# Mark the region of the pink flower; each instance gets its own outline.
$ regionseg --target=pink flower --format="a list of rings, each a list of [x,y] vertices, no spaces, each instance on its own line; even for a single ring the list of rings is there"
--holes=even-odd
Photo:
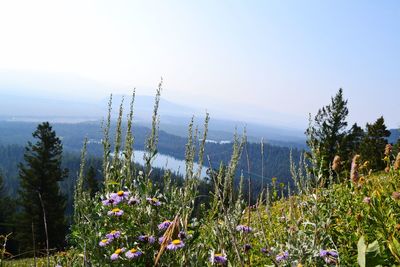
[[[370,204],[371,200],[371,197],[365,197],[363,200],[364,203],[369,204]]]

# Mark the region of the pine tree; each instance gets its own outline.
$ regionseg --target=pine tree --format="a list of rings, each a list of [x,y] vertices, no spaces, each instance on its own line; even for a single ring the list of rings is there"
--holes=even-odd
[[[369,161],[369,167],[373,170],[383,170],[386,166],[383,160],[385,147],[388,142],[387,139],[391,134],[389,130],[387,130],[383,117],[379,117],[372,125],[367,123],[366,128],[366,134],[363,140],[360,148],[361,152],[361,156],[363,161]]]
[[[36,249],[44,249],[46,246],[46,236],[44,219],[46,220],[49,246],[49,248],[60,248],[65,244],[66,222],[64,214],[66,199],[61,193],[58,183],[63,180],[66,175],[66,170],[61,169],[62,151],[62,145],[60,140],[48,122],[44,122],[38,126],[32,136],[38,140],[34,145],[29,141],[24,153],[25,166],[21,163],[19,166],[20,189],[18,202],[21,209],[18,220],[18,237],[21,247],[25,250],[32,248],[32,228],[36,245]]]
[[[98,182],[96,178],[96,171],[94,167],[92,166],[90,166],[90,167],[87,173],[86,172],[84,187],[85,189],[89,194],[92,198],[95,194],[95,193],[99,191],[99,187]]]
[[[359,153],[361,144],[365,135],[365,133],[363,129],[355,123],[348,132],[348,133],[345,138],[344,143],[341,147],[346,148],[345,151],[346,155],[342,155],[347,159],[352,159],[354,155]]]
[[[313,151],[316,162],[314,162],[316,168],[321,170],[325,177],[329,174],[329,169],[335,156],[343,154],[346,148],[342,146],[346,146],[345,138],[347,134],[346,129],[347,125],[346,118],[348,114],[347,101],[343,97],[343,90],[340,88],[337,94],[331,98],[331,103],[328,105],[320,109],[315,117],[313,122],[306,131],[308,145]]]

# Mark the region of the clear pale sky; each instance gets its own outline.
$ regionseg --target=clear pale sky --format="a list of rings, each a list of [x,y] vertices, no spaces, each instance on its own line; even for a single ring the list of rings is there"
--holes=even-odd
[[[53,73],[79,76],[102,84],[107,88],[81,90],[45,89],[52,95],[83,97],[102,97],[110,93],[130,93],[129,88],[137,87],[138,94],[152,94],[161,76],[165,79],[164,97],[172,101],[207,109],[213,114],[263,123],[268,123],[270,114],[282,114],[283,123],[293,123],[286,117],[299,118],[299,125],[305,124],[309,112],[315,114],[319,107],[329,102],[331,96],[341,87],[349,101],[350,115],[349,120],[364,123],[383,115],[390,127],[400,127],[400,1],[339,0],[313,1],[203,1],[110,1],[2,0],[0,4],[0,70],[47,73],[50,77]]]

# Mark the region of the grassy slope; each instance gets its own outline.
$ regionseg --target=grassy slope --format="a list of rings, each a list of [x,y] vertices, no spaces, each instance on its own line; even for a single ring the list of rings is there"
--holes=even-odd
[[[265,233],[259,238],[265,242],[253,244],[257,250],[266,245],[275,248],[282,246],[289,250],[291,258],[307,266],[314,265],[320,266],[324,263],[318,254],[319,249],[334,249],[338,251],[340,264],[346,266],[357,266],[358,249],[357,244],[362,235],[368,244],[377,239],[379,246],[375,259],[369,253],[366,260],[371,262],[379,258],[384,265],[399,264],[399,251],[396,247],[396,242],[400,237],[400,202],[392,192],[400,192],[400,173],[393,170],[389,173],[379,173],[361,176],[358,185],[354,185],[349,181],[334,185],[327,189],[323,188],[314,189],[307,195],[293,196],[288,199],[281,200],[252,213],[252,224]],[[266,260],[259,258],[255,258],[254,263]]]
[[[386,266],[400,263],[399,258],[399,252],[394,244],[396,240],[400,239],[400,202],[392,192],[400,192],[400,174],[393,171],[389,173],[379,173],[361,176],[359,184],[355,185],[348,181],[325,188],[314,189],[309,193],[280,200],[252,211],[251,226],[257,230],[259,234],[258,238],[253,239],[253,249],[259,250],[263,247],[271,248],[277,250],[288,250],[292,261],[308,266],[323,266],[324,262],[318,255],[319,249],[336,249],[339,253],[339,265],[344,266],[357,266],[358,249],[357,244],[362,235],[369,244],[377,239],[379,246],[375,259],[368,255],[370,261],[378,259]],[[51,258],[53,266],[56,261],[63,262],[80,261],[79,256],[70,254]],[[34,259],[27,259],[7,262],[4,266],[32,266]],[[251,265],[258,266],[269,262],[268,258],[254,254]],[[44,266],[46,259],[40,258],[37,266]],[[365,197],[370,197],[370,203],[366,201]]]

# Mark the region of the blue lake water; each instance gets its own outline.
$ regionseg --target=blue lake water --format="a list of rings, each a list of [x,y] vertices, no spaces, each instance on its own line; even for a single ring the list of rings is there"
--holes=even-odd
[[[184,160],[180,160],[170,156],[164,154],[160,154],[158,153],[154,159],[151,166],[155,167],[167,169],[171,170],[171,171],[181,175],[184,176],[186,175],[186,171],[185,162]],[[144,159],[143,161],[144,151],[139,150],[135,150],[134,153],[134,161],[139,164],[144,165]],[[203,166],[201,173],[201,177],[204,177],[208,175],[206,173],[207,167]],[[194,172],[197,172],[198,168],[198,164],[196,163],[195,163],[193,168]]]

